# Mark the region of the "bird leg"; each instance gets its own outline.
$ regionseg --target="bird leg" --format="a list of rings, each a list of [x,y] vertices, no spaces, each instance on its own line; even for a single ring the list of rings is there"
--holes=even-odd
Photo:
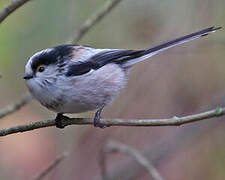
[[[69,118],[68,117],[63,115],[62,113],[57,113],[57,115],[55,119],[55,123],[56,127],[61,129],[65,127],[66,126],[62,124],[62,120],[65,119]]]
[[[109,125],[105,125],[100,122],[101,117],[101,113],[104,107],[103,105],[100,109],[99,108],[95,114],[94,121],[94,127],[98,127],[103,128],[109,127]]]

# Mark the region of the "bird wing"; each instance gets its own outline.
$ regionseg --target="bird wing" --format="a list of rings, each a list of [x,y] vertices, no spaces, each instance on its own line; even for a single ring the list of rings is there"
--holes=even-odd
[[[135,50],[113,49],[104,49],[100,50],[95,54],[86,60],[84,61],[77,61],[72,65],[71,65],[70,69],[67,74],[68,76],[72,76],[81,75],[86,73],[93,69],[95,70],[100,68],[109,63],[113,63],[120,64],[123,68],[128,67],[136,63],[144,60],[165,50],[170,48],[198,38],[203,37],[209,34],[214,32],[219,29],[221,29],[221,27],[216,27],[212,26],[214,27],[207,28],[187,35],[179,37],[169,41],[165,42],[162,43],[156,46],[142,50]]]

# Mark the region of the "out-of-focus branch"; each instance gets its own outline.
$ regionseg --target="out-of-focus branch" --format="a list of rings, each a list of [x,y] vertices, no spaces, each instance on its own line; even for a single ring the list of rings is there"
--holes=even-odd
[[[101,119],[101,123],[110,126],[178,126],[184,124],[207,119],[215,117],[217,117],[225,115],[225,107],[221,108],[216,108],[216,109],[197,114],[181,117],[175,117],[168,119],[139,119],[141,120],[135,119]],[[0,129],[0,136],[4,136],[20,132],[24,132],[32,130],[51,126],[55,126],[55,120],[43,120],[43,121],[28,123],[29,124],[20,125],[12,127]],[[62,119],[62,126],[75,125],[92,125],[93,123],[93,119],[91,118],[66,118]]]
[[[163,179],[157,170],[153,165],[150,160],[147,160],[140,152],[135,149],[123,144],[116,142],[112,141],[108,143],[103,147],[103,148],[100,155],[101,160],[101,164],[102,174],[103,179],[108,179],[107,176],[106,169],[106,165],[105,160],[106,162],[106,158],[105,154],[107,153],[111,153],[118,152],[126,154],[136,161],[139,164],[148,171],[148,172],[152,177],[155,180],[163,180]]]
[[[101,9],[92,15],[81,25],[80,26],[76,32],[73,38],[70,42],[74,43],[80,40],[83,36],[86,33],[96,24],[109,13],[112,9],[118,5],[118,3],[122,1],[123,0],[107,0],[107,1],[101,8]]]
[[[63,154],[59,156],[50,164],[49,164],[47,168],[45,169],[39,174],[33,179],[35,180],[40,180],[44,178],[48,173],[58,166],[61,161],[62,163],[62,161],[67,155],[67,153],[63,153]]]
[[[182,152],[193,146],[193,142],[199,142],[199,139],[209,133],[206,132],[211,132],[217,131],[219,127],[224,128],[221,126],[221,122],[217,121],[211,121],[206,123],[200,123],[197,125],[192,124],[174,134],[169,134],[168,136],[164,136],[156,140],[156,142],[150,147],[148,146],[142,147],[142,154],[155,165],[159,167],[168,163],[168,157],[177,157],[178,152]],[[108,180],[122,179],[125,180],[136,179],[140,179],[140,176],[144,174],[144,169],[137,164],[132,161],[134,160],[128,159],[120,160],[109,165],[109,169],[108,167],[107,174]],[[94,180],[102,180],[102,173],[92,178]]]
[[[0,23],[2,23],[5,19],[6,18],[17,9],[22,6],[27,2],[30,0],[14,0],[12,1],[0,11]]]
[[[0,24],[12,13],[17,9],[22,6],[27,2],[30,0],[14,0],[12,1],[0,11]],[[24,95],[19,102],[8,106],[2,109],[0,109],[0,119],[7,115],[12,113],[19,109],[31,101],[32,97],[28,94],[29,95]],[[1,78],[1,73],[0,76]]]
[[[103,146],[100,150],[99,157],[99,163],[101,175],[101,179],[104,180],[109,180],[110,178],[108,177],[106,165],[106,155],[104,147]]]
[[[31,101],[32,97],[29,95],[25,95],[25,96],[21,98],[21,100],[17,103],[10,105],[2,109],[0,109],[0,119],[7,115],[12,113],[18,110],[25,105]]]

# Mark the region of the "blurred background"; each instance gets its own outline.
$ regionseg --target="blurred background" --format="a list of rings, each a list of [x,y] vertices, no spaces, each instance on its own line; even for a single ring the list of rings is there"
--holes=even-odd
[[[28,132],[1,137],[0,144],[0,179],[32,179],[60,154],[65,151],[70,151],[69,156],[56,168],[47,175],[45,179],[80,179],[85,180],[100,179],[99,155],[101,147],[109,140],[115,140],[135,148],[146,155],[151,160],[164,179],[171,180],[188,180],[193,179],[218,180],[225,179],[225,121],[225,117],[221,117],[176,127],[112,127],[104,129],[95,128],[91,126],[70,126],[60,131],[54,127],[40,129]],[[175,116],[183,116],[208,110],[225,104],[225,30],[223,29],[214,34],[165,51],[154,57],[135,66],[130,73],[128,84],[111,106],[105,108],[102,115],[105,118],[122,118],[126,119],[155,118],[169,118]],[[73,36],[80,24],[103,5],[104,0],[86,0],[82,1],[74,0],[32,0],[8,17],[0,26],[0,71],[2,75],[0,82],[0,108],[18,101],[27,90],[25,83],[22,78],[25,64],[29,57],[39,50],[65,43]],[[213,25],[225,27],[225,0],[161,0],[124,0],[98,24],[89,31],[79,43],[99,48],[114,48],[137,49],[145,48],[173,38],[193,32]],[[132,169],[135,162],[125,155],[121,154],[107,155],[107,171],[116,179],[150,179],[149,174],[143,169],[138,166]],[[34,100],[18,111],[0,120],[0,128],[36,121],[55,118],[55,114],[49,111]],[[70,116],[93,117],[94,112]],[[0,9],[8,4],[11,0],[1,0]]]

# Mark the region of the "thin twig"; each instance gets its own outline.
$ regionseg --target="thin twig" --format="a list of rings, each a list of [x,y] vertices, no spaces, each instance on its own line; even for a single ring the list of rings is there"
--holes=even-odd
[[[67,153],[63,153],[63,154],[59,156],[50,164],[49,165],[46,169],[45,169],[39,174],[33,179],[35,180],[40,180],[44,178],[48,173],[58,166],[61,161],[62,163],[62,161],[67,155]]]
[[[103,146],[100,150],[99,157],[99,163],[101,174],[101,179],[104,180],[109,180],[110,178],[108,176],[106,165],[106,154],[105,149]]]
[[[102,152],[104,153],[99,155],[102,155],[107,153],[120,152],[126,154],[136,161],[139,164],[148,171],[148,172],[152,177],[155,180],[163,180],[163,179],[160,174],[157,170],[153,165],[152,162],[145,157],[138,151],[135,149],[128,146],[124,144],[112,141],[110,142],[109,142],[104,146]],[[104,178],[108,176],[104,175],[107,173],[105,172],[104,173],[103,179],[106,179]],[[106,161],[105,156],[102,156],[105,158],[101,161]],[[106,164],[105,162],[101,165],[105,165]],[[106,167],[102,167],[103,169],[105,171],[105,168]]]
[[[0,23],[1,23],[11,14],[17,9],[22,6],[27,2],[30,0],[14,0],[12,1],[0,11]],[[18,110],[25,105],[31,101],[32,97],[28,94],[29,95],[24,95],[18,103],[11,105],[8,106],[2,109],[0,109],[0,119],[7,115],[8,115]]]
[[[177,153],[178,154],[188,148],[192,145],[193,147],[193,142],[198,142],[200,137],[202,137],[206,132],[210,132],[217,131],[219,126],[221,126],[221,122],[217,121],[211,121],[207,123],[203,123],[199,125],[191,125],[174,134],[169,134],[171,135],[161,137],[156,140],[155,144],[150,147],[148,146],[142,147],[142,154],[155,165],[159,167],[162,165],[168,164],[168,157],[177,157]],[[139,177],[144,173],[143,169],[137,163],[133,163],[132,159],[125,159],[121,160],[118,160],[118,162],[114,162],[107,171],[108,180],[122,179],[125,180],[136,179],[140,179]],[[102,174],[99,174],[92,178],[94,180],[102,180]]]
[[[17,9],[23,5],[30,0],[14,0],[12,1],[0,11],[0,22],[1,24],[4,20],[5,19],[12,13]]]
[[[25,95],[25,96],[21,98],[21,100],[17,103],[10,105],[2,109],[0,109],[0,119],[7,115],[8,115],[18,110],[25,105],[31,101],[32,97],[29,95]]]
[[[83,36],[86,33],[96,24],[112,10],[117,4],[123,0],[107,0],[107,1],[101,8],[101,9],[88,18],[79,28],[77,32],[75,34],[73,38],[70,42],[74,43],[80,40]]]
[[[221,108],[216,108],[216,109],[197,114],[181,117],[175,117],[168,119],[115,119],[101,119],[101,123],[110,126],[178,126],[184,124],[207,119],[215,117],[217,117],[225,115],[225,107]],[[4,136],[20,132],[24,132],[32,130],[51,126],[55,126],[55,120],[42,120],[44,121],[35,122],[27,123],[29,124],[20,125],[12,127],[0,129],[0,136]],[[93,119],[91,118],[66,118],[62,119],[62,126],[75,125],[92,125],[93,123]]]

